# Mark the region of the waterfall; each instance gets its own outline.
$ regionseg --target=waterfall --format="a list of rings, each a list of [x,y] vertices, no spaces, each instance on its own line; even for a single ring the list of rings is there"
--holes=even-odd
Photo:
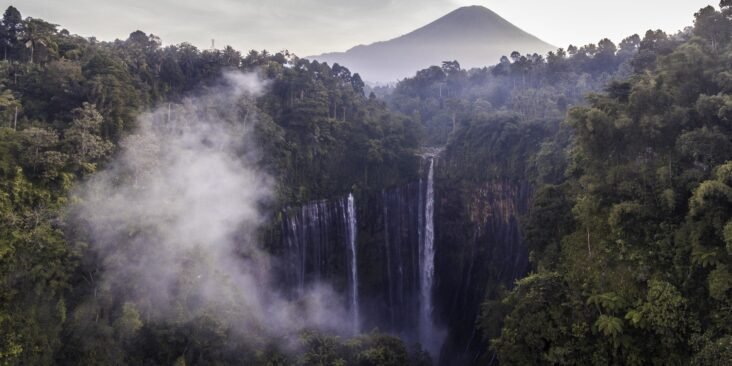
[[[333,200],[322,200],[309,202],[300,207],[291,207],[283,211],[282,230],[283,266],[282,273],[285,282],[295,297],[304,294],[308,286],[324,281],[330,284],[343,295],[352,317],[352,329],[356,335],[360,329],[360,317],[358,284],[357,225],[354,195],[350,194],[348,196]]]
[[[393,327],[396,321],[395,316],[395,308],[392,288],[393,288],[392,274],[390,237],[389,232],[389,209],[387,192],[383,192],[383,197],[384,205],[383,203],[384,234],[386,269],[386,282],[387,300],[389,305],[388,310],[391,324]]]
[[[357,245],[356,241],[357,237],[357,224],[356,219],[355,204],[353,195],[349,193],[347,200],[347,207],[345,211],[347,217],[346,221],[348,225],[348,242],[350,250],[350,290],[351,310],[353,318],[353,323],[354,333],[358,334],[360,330],[358,284],[357,257]]]
[[[283,227],[283,237],[287,267],[287,273],[288,283],[302,293],[308,284],[319,281],[322,277],[328,277],[333,268],[329,254],[333,251],[331,240],[331,236],[338,233],[333,231],[333,207],[326,201],[314,201],[297,208],[292,208],[284,212]]]
[[[424,204],[420,205],[420,209],[424,209],[423,214],[423,220],[419,221],[424,226],[420,228],[419,262],[420,278],[420,297],[419,320],[419,340],[423,347],[432,353],[434,353],[439,345],[435,344],[435,331],[432,316],[433,305],[432,292],[434,273],[434,258],[435,254],[434,241],[434,173],[435,157],[429,158],[429,169],[427,178],[426,191],[424,197]]]
[[[421,179],[411,183],[382,191],[384,240],[383,253],[384,265],[382,270],[384,280],[382,289],[383,299],[386,304],[383,315],[388,317],[387,330],[400,336],[408,342],[418,342],[435,358],[439,352],[444,332],[436,327],[432,319],[435,263],[435,206],[434,202],[435,190],[434,177],[438,150],[425,155],[423,162],[425,169]]]

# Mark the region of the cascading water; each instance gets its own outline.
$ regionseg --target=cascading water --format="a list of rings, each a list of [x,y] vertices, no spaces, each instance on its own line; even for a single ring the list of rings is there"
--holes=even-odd
[[[282,222],[282,235],[284,254],[284,263],[283,274],[290,288],[296,290],[298,294],[303,294],[308,286],[325,281],[343,293],[352,315],[352,331],[357,334],[360,329],[360,316],[358,286],[357,228],[355,202],[353,194],[347,196],[333,201],[322,200],[310,202],[298,208],[292,208],[285,210]]]
[[[355,203],[353,195],[349,193],[347,200],[347,206],[345,212],[347,216],[346,221],[348,225],[348,240],[350,251],[350,264],[351,269],[350,274],[350,288],[351,310],[353,318],[353,323],[354,333],[358,334],[360,330],[359,298],[358,293],[357,246],[357,227],[355,207]]]
[[[307,285],[318,281],[322,278],[327,278],[334,269],[330,255],[334,249],[330,239],[334,233],[331,212],[333,208],[327,201],[315,201],[294,209],[286,210],[283,222],[283,236],[287,266],[286,274],[290,285],[297,289],[302,293]]]
[[[433,302],[432,295],[432,291],[434,275],[434,258],[435,254],[434,241],[434,173],[435,157],[429,158],[429,168],[424,198],[424,204],[420,206],[424,209],[421,232],[419,250],[420,288],[419,331],[419,339],[424,348],[432,353],[436,352],[438,345],[435,340],[436,334],[432,316]]]
[[[383,248],[363,247],[366,258],[381,258],[377,268],[366,267],[362,269],[366,275],[362,294],[359,287],[357,215],[354,196],[350,194],[339,199],[314,201],[299,207],[285,210],[282,223],[282,235],[284,254],[283,272],[290,289],[299,290],[294,295],[306,293],[308,286],[325,281],[342,294],[351,317],[349,326],[353,334],[358,334],[362,326],[377,327],[404,338],[407,342],[419,342],[434,358],[438,355],[443,337],[433,321],[434,303],[432,296],[435,276],[435,187],[434,179],[438,152],[429,151],[424,157],[422,178],[412,183],[384,190],[379,200],[365,200],[365,214],[378,207],[380,219],[383,230]],[[367,225],[366,238],[374,234],[375,227]]]
[[[435,213],[435,193],[434,176],[438,151],[429,151],[424,158],[425,173],[419,181],[382,191],[384,236],[383,298],[387,305],[388,330],[401,336],[408,342],[419,342],[434,358],[438,356],[444,333],[436,327],[432,318],[434,308],[432,295],[435,275],[435,233],[434,229]]]

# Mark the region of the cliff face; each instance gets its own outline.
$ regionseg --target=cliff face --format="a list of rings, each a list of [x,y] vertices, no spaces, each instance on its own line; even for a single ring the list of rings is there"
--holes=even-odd
[[[441,342],[441,364],[474,364],[481,358],[480,350],[485,350],[483,335],[476,333],[475,324],[483,301],[498,298],[501,290],[509,287],[529,269],[527,251],[522,242],[519,222],[530,206],[531,188],[527,181],[506,179],[490,179],[479,183],[453,184],[449,177],[449,165],[437,163],[434,191],[434,282],[427,320],[434,320],[435,343],[433,353],[438,354]],[[427,179],[424,173],[418,181],[376,192],[365,192],[355,197],[355,211],[357,218],[357,279],[358,305],[361,330],[367,332],[375,328],[400,336],[409,344],[419,341],[421,301],[430,297],[421,292],[420,286],[424,267],[420,260],[426,232]],[[346,201],[342,198],[329,201],[316,201],[283,214],[281,245],[285,259],[284,278],[291,287],[302,288],[313,282],[325,281],[345,295],[353,291],[348,281],[351,272],[346,229],[351,219],[346,215]],[[442,329],[448,332],[442,344]]]
[[[382,303],[387,305],[385,309],[388,321],[385,327],[407,338],[413,338],[417,323],[417,318],[419,306],[419,261],[418,254],[419,250],[420,196],[420,183],[414,183],[409,185],[388,190],[383,193],[383,212],[382,216],[383,228],[383,253],[382,278],[381,285],[383,297]]]
[[[325,200],[311,202],[297,208],[291,208],[283,212],[282,227],[282,274],[284,278],[283,284],[293,290],[304,291],[307,286],[320,281],[326,281],[340,292],[344,293],[348,291],[347,277],[351,271],[351,267],[348,239],[349,218],[347,214],[347,197],[329,201]]]
[[[420,291],[420,243],[423,233],[426,192],[426,181],[422,179],[411,183],[386,189],[379,192],[365,192],[355,197],[356,231],[357,279],[358,307],[361,329],[366,332],[376,329],[398,335],[409,343],[417,342],[417,332],[419,327]],[[279,232],[272,237],[272,244],[280,258],[278,271],[287,292],[296,293],[315,283],[322,282],[332,286],[337,292],[345,295],[353,292],[349,284],[349,275],[352,271],[348,240],[349,218],[346,214],[346,198],[310,202],[302,206],[285,210],[280,217]]]
[[[527,251],[522,242],[520,230],[520,217],[527,213],[530,202],[531,190],[528,182],[497,179],[467,187],[452,187],[438,184],[438,205],[436,213],[437,251],[436,261],[437,282],[435,298],[439,321],[448,325],[448,335],[442,350],[441,363],[475,363],[480,356],[481,343],[485,342],[480,334],[476,334],[475,325],[482,302],[488,299],[495,299],[502,288],[510,288],[516,280],[525,274],[529,268]]]

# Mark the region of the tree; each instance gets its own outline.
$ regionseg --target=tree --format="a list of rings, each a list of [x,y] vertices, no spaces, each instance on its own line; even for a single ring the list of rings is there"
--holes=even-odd
[[[611,69],[616,61],[616,57],[617,48],[615,44],[609,39],[606,38],[597,43],[597,51],[593,59],[594,67],[601,70]]]
[[[641,40],[639,34],[635,34],[622,40],[619,45],[619,52],[625,56],[631,56],[635,54],[638,50],[640,46]]]
[[[17,129],[17,121],[18,111],[21,106],[19,101],[9,89],[3,89],[0,84],[0,109],[3,110],[5,116],[4,120],[7,120],[7,127],[12,127],[13,129]]]
[[[111,150],[113,146],[110,142],[106,141],[100,136],[103,119],[102,115],[97,111],[94,105],[85,102],[82,107],[72,111],[74,118],[69,128],[64,131],[64,137],[65,151],[68,155],[72,163],[83,173],[91,173],[95,171],[96,166],[94,162],[106,156]]]
[[[41,59],[46,59],[57,52],[57,46],[53,37],[57,31],[57,25],[46,22],[40,19],[30,18],[29,16],[24,23],[24,29],[22,37],[22,41],[26,48],[30,49],[30,54],[29,59],[32,64],[36,61],[36,53],[42,54]]]
[[[571,360],[577,364],[585,364],[580,357],[572,359],[572,339],[585,337],[589,331],[589,327],[581,315],[572,313],[571,302],[567,301],[568,287],[558,273],[549,272],[540,274],[531,275],[517,282],[516,287],[504,302],[512,308],[506,319],[501,335],[492,341],[491,348],[496,351],[499,362],[515,365],[568,364]]]
[[[15,7],[9,6],[4,13],[2,24],[0,31],[0,42],[2,43],[4,55],[3,56],[6,60],[14,55],[15,49],[18,48],[20,37],[23,31],[23,22],[21,14]]]
[[[352,77],[351,82],[352,88],[353,86],[354,91],[360,95],[364,95],[364,90],[365,84],[362,79],[358,73],[354,73]]]
[[[517,51],[513,51],[510,55],[511,60],[515,63],[518,62],[521,56],[521,54]]]
[[[59,138],[56,132],[46,129],[34,127],[30,127],[21,131],[21,135],[24,142],[20,154],[20,159],[24,166],[32,176],[41,177],[45,179],[51,180],[57,177],[66,162],[67,156],[58,150]]]
[[[458,61],[454,60],[455,61],[443,61],[442,64],[442,69],[445,74],[449,77],[461,71],[461,69],[460,65]]]
[[[698,35],[708,40],[711,44],[712,50],[716,51],[720,45],[724,45],[728,42],[732,29],[730,26],[730,20],[711,6],[707,6],[694,14],[694,32]]]
[[[728,19],[732,20],[732,0],[721,0],[719,5],[721,9],[722,14],[725,15]]]
[[[691,364],[694,366],[732,366],[732,336],[726,336],[706,345],[693,359]]]

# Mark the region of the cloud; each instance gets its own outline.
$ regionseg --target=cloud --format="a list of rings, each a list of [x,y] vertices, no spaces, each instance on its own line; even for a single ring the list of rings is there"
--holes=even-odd
[[[185,322],[204,315],[212,316],[244,337],[287,337],[307,328],[346,333],[347,313],[339,296],[326,285],[318,284],[312,287],[301,300],[292,301],[282,296],[272,280],[272,258],[260,248],[258,229],[268,217],[261,208],[272,199],[273,179],[258,168],[259,152],[252,137],[252,129],[257,122],[257,110],[252,100],[267,88],[254,74],[231,73],[225,76],[220,87],[175,106],[164,106],[140,117],[138,130],[121,142],[122,149],[112,163],[79,188],[75,218],[91,235],[92,249],[98,256],[102,272],[100,288],[113,298],[133,304],[148,318],[155,322]]]
[[[435,19],[465,2],[458,0],[401,0],[346,1],[328,0],[210,0],[205,2],[190,0],[131,0],[122,2],[109,0],[68,0],[62,3],[39,0],[25,0],[19,9],[24,14],[43,18],[66,27],[72,32],[88,36],[96,36],[103,40],[125,39],[131,32],[138,29],[160,36],[166,44],[189,42],[201,48],[208,48],[212,39],[216,40],[217,47],[229,45],[244,51],[251,49],[266,49],[273,51],[288,49],[302,56],[329,51],[344,50],[360,43],[370,43],[398,36]]]
[[[519,27],[552,44],[564,47],[571,43],[582,45],[608,37],[617,42],[634,33],[643,33],[648,29],[663,29],[671,33],[692,24],[694,12],[712,2],[705,0],[666,1],[662,0],[619,0],[599,10],[595,2],[575,0],[531,0],[520,2],[500,0],[371,0],[211,0],[207,1],[181,0],[130,0],[126,1],[102,0],[67,0],[63,2],[43,0],[24,0],[17,6],[24,15],[43,18],[66,27],[72,32],[105,40],[124,39],[135,29],[159,35],[167,45],[188,42],[202,48],[210,47],[211,39],[215,39],[218,48],[229,45],[246,52],[251,49],[275,51],[288,49],[302,56],[345,50],[356,45],[383,41],[416,29],[460,6],[469,5],[482,5],[488,7]],[[657,16],[660,8],[665,16]]]

